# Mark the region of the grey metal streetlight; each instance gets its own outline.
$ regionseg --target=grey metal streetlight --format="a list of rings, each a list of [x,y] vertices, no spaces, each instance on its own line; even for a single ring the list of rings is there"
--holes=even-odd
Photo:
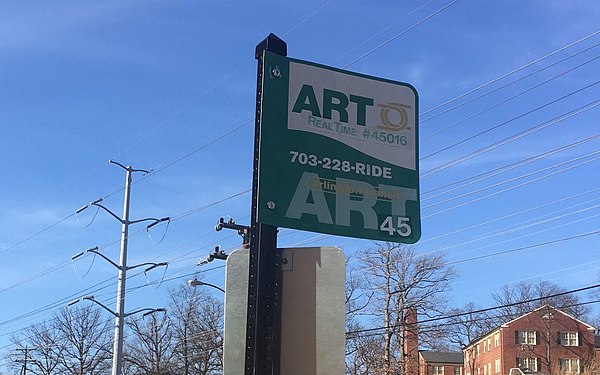
[[[187,281],[187,284],[192,287],[201,286],[203,286],[202,285],[211,287],[217,289],[222,292],[225,293],[225,290],[222,288],[216,285],[208,283],[203,282],[196,279],[191,279]]]

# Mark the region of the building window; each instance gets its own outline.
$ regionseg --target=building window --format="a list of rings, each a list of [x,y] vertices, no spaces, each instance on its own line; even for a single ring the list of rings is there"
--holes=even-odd
[[[492,365],[491,363],[492,362],[488,363],[488,375],[492,375]]]
[[[579,373],[580,369],[579,368],[579,359],[559,359],[559,367],[561,372],[568,373]]]
[[[485,364],[484,363],[483,370],[483,375],[488,375],[487,372],[487,368]]]
[[[537,335],[535,331],[516,331],[517,344],[521,344],[534,345],[537,343]]]
[[[560,345],[565,346],[577,346],[579,345],[578,338],[578,332],[559,332],[559,335]]]
[[[454,369],[454,375],[462,375],[462,367],[458,366],[455,366]]]
[[[487,342],[487,347],[488,353],[491,349],[491,338],[488,337]]]
[[[500,358],[496,358],[495,361],[495,373],[500,373],[501,369],[500,368]]]
[[[444,366],[438,365],[432,365],[433,375],[444,375]]]
[[[537,358],[522,357],[518,357],[517,360],[517,366],[524,372],[536,372],[538,371]]]
[[[501,334],[497,333],[494,336],[494,347],[499,347],[500,339],[500,335]]]

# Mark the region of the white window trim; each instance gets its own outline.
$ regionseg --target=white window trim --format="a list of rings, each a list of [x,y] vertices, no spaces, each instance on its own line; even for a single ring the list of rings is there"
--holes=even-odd
[[[532,371],[532,372],[536,372],[538,371],[537,364],[537,358],[529,357],[519,357],[519,365],[528,369]]]
[[[518,331],[519,339],[519,344],[534,345],[536,345],[537,341],[537,332],[535,331]]]
[[[580,371],[580,360],[578,359],[568,358],[570,359],[559,359],[559,366],[560,370],[570,374],[573,373],[579,373]],[[573,365],[575,365],[575,369],[573,369]],[[564,365],[568,364],[568,366]],[[564,368],[567,367],[569,368]]]
[[[579,336],[578,332],[560,332],[560,340],[561,346],[579,346]]]

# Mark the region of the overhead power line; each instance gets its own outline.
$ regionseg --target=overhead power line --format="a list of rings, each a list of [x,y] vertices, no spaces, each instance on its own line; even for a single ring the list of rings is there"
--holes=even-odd
[[[421,113],[423,115],[462,98],[463,97],[490,85],[500,80],[561,52],[596,36],[600,31],[597,31],[564,46],[552,52],[534,60],[526,64],[477,87]],[[75,214],[71,214],[49,225],[12,245],[0,251],[0,255],[5,253],[15,248],[49,230],[73,216]],[[169,167],[205,148],[208,144],[204,144],[182,156],[157,168],[152,175]],[[102,197],[105,199],[120,192],[124,189],[120,188]],[[229,77],[242,68],[240,66],[231,74],[226,77]],[[392,40],[397,38],[407,31],[406,29],[404,32],[392,38]],[[176,112],[172,117],[174,117],[180,112],[184,110],[185,108]],[[218,86],[221,82],[211,87],[211,90]],[[226,134],[232,134],[238,127],[231,131]],[[247,60],[242,66],[246,65],[251,60]],[[389,44],[390,40],[383,44]],[[245,126],[246,122],[240,126]],[[144,179],[150,176],[145,176]],[[189,103],[186,108],[190,106]],[[383,46],[375,48],[377,49]],[[253,120],[249,120],[251,123]],[[168,120],[163,121],[167,122]],[[136,183],[137,181],[132,182]]]
[[[522,301],[495,306],[471,311],[452,314],[420,320],[417,321],[417,324],[422,324],[440,321],[475,314],[479,314],[504,308],[511,307],[534,302],[543,301],[548,299],[590,290],[600,288],[600,284],[593,285],[571,290],[534,298]],[[353,335],[358,333],[371,332],[384,329],[391,329],[401,327],[403,324],[395,324],[387,326],[361,329],[352,331],[346,332],[346,336]]]
[[[422,157],[421,160],[424,160],[460,145],[504,126],[515,121],[538,111],[554,104],[572,96],[597,85],[600,81],[595,82],[587,85],[577,90],[571,92],[556,99],[550,101],[544,104],[512,118],[508,120],[475,134],[467,137],[461,140],[443,148],[432,153]]]
[[[444,185],[439,187],[430,189],[426,191],[421,191],[421,196],[427,195],[434,192],[441,191],[438,193],[425,199],[430,199],[440,196],[485,180],[511,170],[517,168],[535,161],[541,160],[567,150],[586,144],[586,143],[600,139],[600,135],[593,135],[593,136],[574,142],[559,147],[515,162],[465,178]]]
[[[445,252],[451,249],[498,236],[528,229],[529,228],[550,222],[562,219],[569,216],[586,212],[600,207],[600,204],[589,205],[589,201],[583,203],[584,208],[543,219],[539,217],[525,221],[520,223],[516,223],[511,226],[487,233],[479,235],[472,239],[455,244],[443,247],[431,252]],[[559,225],[534,232],[527,231],[524,236],[516,237],[511,237],[507,240],[497,243],[489,244],[491,245],[477,247],[477,251],[504,243],[531,236],[568,225],[572,225],[582,221],[597,217],[600,213],[599,214],[591,215],[579,220],[573,220]],[[599,198],[591,201],[597,201]]]
[[[25,319],[29,319],[33,316],[53,310],[65,307],[66,303],[74,299],[91,294],[96,294],[101,291],[111,287],[116,283],[110,283],[102,286],[115,278],[111,277],[92,286],[51,303],[32,311],[10,319],[2,322],[0,322],[0,327]],[[194,272],[180,276],[172,276],[163,280],[165,282],[188,278],[199,273],[205,273],[215,270],[224,269],[224,265],[214,267],[201,269]],[[145,285],[129,287],[127,288],[127,292],[135,291],[150,286],[146,283]],[[26,328],[6,333],[0,334],[0,336],[6,336],[15,334]],[[109,302],[109,299],[114,298],[115,293],[110,293],[104,302]],[[139,275],[143,273],[143,271],[139,271],[138,273],[128,276],[128,279]],[[175,274],[182,272],[181,270],[174,273]],[[197,267],[195,264],[191,267]],[[149,284],[154,284],[154,282]]]
[[[484,113],[496,108],[525,94],[565,75],[598,59],[600,56],[598,56],[563,72],[515,94],[477,112],[463,119],[458,121],[424,137],[423,140],[431,138],[468,121]],[[501,86],[500,88],[490,91],[462,104],[440,113],[433,117],[436,117],[467,104],[473,101],[478,100],[487,95],[506,86]],[[422,123],[433,118],[432,116],[431,118],[419,122],[421,126]],[[598,44],[593,47],[599,46]]]
[[[483,222],[482,222],[450,232],[423,240],[419,243],[424,243],[467,231],[508,219],[516,217],[522,216],[527,213],[543,208],[556,206],[557,204],[561,203],[593,193],[600,192],[600,187],[599,187],[576,194],[558,199],[553,201],[519,211],[496,218]]]
[[[464,93],[438,105],[421,113],[421,115],[427,114],[437,109],[447,105],[456,101],[470,94],[493,84],[507,77],[525,69],[542,61],[565,50],[583,42],[599,34],[600,34],[600,30],[592,33],[586,36],[564,46],[550,53],[536,59],[511,71],[493,79]]]
[[[136,182],[139,182],[176,164],[182,161],[213,144],[219,141],[236,132],[242,128],[254,122],[254,119],[250,119],[237,126],[233,128],[221,135],[186,153],[170,162],[155,168],[148,174],[139,178]]]
[[[512,136],[510,136],[499,141],[479,149],[463,156],[442,164],[423,173],[420,177],[423,178],[447,169],[451,167],[471,159],[482,154],[517,140],[568,119],[590,110],[600,105],[600,100],[595,100],[575,109],[529,128]]]
[[[53,227],[51,226],[46,229],[42,231],[42,232],[51,228]],[[67,219],[71,216],[73,215],[70,215],[70,216],[62,220],[63,221]],[[53,224],[53,226],[59,224],[60,222]],[[20,244],[15,244],[17,245],[13,245],[13,246],[17,246]],[[10,249],[6,249],[3,251],[7,251]],[[163,169],[168,167],[169,166],[165,166]],[[35,237],[35,235],[31,236],[34,237]],[[26,241],[27,241],[27,239],[23,240]]]
[[[366,57],[400,37],[405,34],[419,26],[445,10],[459,1],[460,0],[454,0],[449,3],[443,7],[434,12],[415,24],[406,29],[400,33],[387,40],[359,57],[355,59],[343,66],[344,69],[352,65]]]
[[[438,331],[439,328],[452,326],[458,324],[451,321],[440,323],[438,322],[449,319],[440,319],[431,323],[437,323],[434,325],[426,325],[423,321],[419,321],[415,324],[420,324],[422,325],[418,330],[419,334]],[[579,306],[583,306],[600,303],[600,300],[592,300],[574,304],[558,306],[552,306],[560,310]],[[363,338],[383,335],[386,332],[375,332],[378,330],[375,330],[369,333],[353,336],[357,338]],[[514,315],[510,313],[505,313],[503,314],[494,314],[493,318],[509,320],[514,319]],[[482,317],[481,316],[461,320],[460,323],[464,323],[468,322],[472,323],[481,321]],[[465,312],[456,317],[473,315],[478,313],[470,312]],[[385,327],[377,329],[380,330],[384,330],[387,328]],[[471,344],[479,339],[471,340]],[[398,328],[398,326],[392,327],[390,328],[393,329]],[[354,332],[359,330],[355,330]]]
[[[389,25],[378,31],[370,37],[366,39],[359,43],[349,50],[337,57],[336,61],[367,43],[385,31],[389,29],[410,16],[427,5],[434,0],[427,0],[427,1],[405,14],[400,18]]]
[[[483,259],[516,252],[547,246],[559,243],[573,240],[596,235],[600,234],[600,229],[595,229],[595,230],[575,235],[544,242],[516,248],[483,255],[455,261],[450,262],[447,264],[457,264],[477,260]]]
[[[57,221],[51,224],[40,230],[39,231],[32,234],[12,245],[0,251],[0,255],[4,254],[9,251],[15,248],[45,232],[46,232],[51,229],[62,223],[70,218],[75,216],[74,212]]]
[[[549,177],[565,172],[600,159],[600,151],[591,153],[543,168],[525,174],[501,181],[497,183],[474,190],[421,207],[421,209],[426,209],[434,207],[453,201],[492,189],[497,187],[533,176],[537,174],[551,170],[555,168],[564,166],[574,162],[579,162],[578,164],[572,165],[559,170],[551,172],[546,174],[510,187],[494,192],[490,196],[496,195],[540,180]],[[446,210],[435,213],[437,215],[443,212],[447,212]],[[467,202],[470,204],[480,199]],[[585,159],[591,156],[596,156],[587,160]],[[486,199],[489,196],[485,196]]]

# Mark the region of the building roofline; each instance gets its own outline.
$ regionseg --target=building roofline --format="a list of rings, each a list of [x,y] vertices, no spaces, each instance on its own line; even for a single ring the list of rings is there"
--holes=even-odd
[[[550,308],[557,312],[558,312],[584,325],[589,329],[591,329],[595,330],[595,327],[594,327],[587,323],[582,321],[563,311],[551,305],[547,304],[545,305],[540,307],[533,310],[514,319],[508,322],[503,324],[507,326],[519,319],[523,318],[526,316],[538,311],[546,308]]]
[[[510,324],[540,310],[546,308],[550,308],[576,321],[577,322],[586,326],[587,330],[591,330],[595,332],[596,328],[589,324],[580,320],[565,312],[551,305],[546,304],[520,316],[500,325],[489,331],[477,338],[468,343],[463,349],[463,351],[474,345],[496,331],[503,328],[508,328]]]
[[[462,365],[464,362],[464,353],[461,351],[439,351],[423,350],[419,350],[419,356],[425,361],[429,364],[443,364]],[[433,360],[425,357],[438,357]],[[459,357],[460,355],[461,359],[455,358],[450,357]]]

